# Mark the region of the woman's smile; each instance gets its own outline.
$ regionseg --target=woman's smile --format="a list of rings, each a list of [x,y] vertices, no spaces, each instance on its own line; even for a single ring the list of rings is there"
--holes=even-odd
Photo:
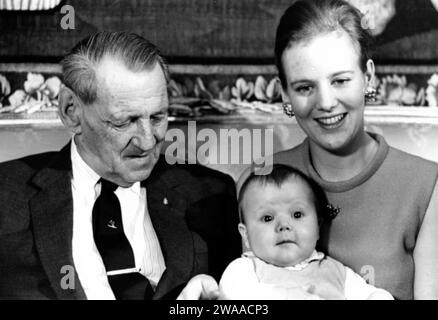
[[[315,118],[315,120],[322,128],[327,129],[335,129],[339,127],[344,123],[344,121],[345,117],[346,119],[347,113],[340,113],[342,114],[338,114],[331,116],[319,117]]]

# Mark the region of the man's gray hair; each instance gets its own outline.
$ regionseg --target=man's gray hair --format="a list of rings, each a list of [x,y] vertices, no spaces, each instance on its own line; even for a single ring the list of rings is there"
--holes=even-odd
[[[61,62],[62,67],[64,84],[76,93],[81,100],[86,104],[91,104],[95,102],[97,95],[96,68],[105,56],[113,57],[123,62],[129,70],[136,72],[139,71],[151,70],[158,62],[161,67],[167,82],[169,78],[168,66],[157,47],[146,39],[134,33],[120,32],[110,32],[103,31],[94,34],[80,41],[66,56]]]

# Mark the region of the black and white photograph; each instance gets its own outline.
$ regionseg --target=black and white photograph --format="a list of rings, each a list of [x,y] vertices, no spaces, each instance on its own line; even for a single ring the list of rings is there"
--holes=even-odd
[[[171,318],[221,316],[275,317],[275,300],[438,300],[438,0],[0,0],[0,300],[167,300],[163,314]],[[291,302],[281,303],[282,310],[288,310]]]

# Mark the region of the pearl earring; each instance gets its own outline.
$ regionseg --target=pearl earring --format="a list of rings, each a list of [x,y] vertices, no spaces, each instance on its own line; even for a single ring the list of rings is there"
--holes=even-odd
[[[295,116],[295,113],[294,113],[292,105],[289,103],[283,103],[283,111],[287,116],[292,118],[293,117]]]
[[[368,86],[365,91],[365,101],[368,102],[375,102],[376,100],[377,90],[374,88],[370,86]]]

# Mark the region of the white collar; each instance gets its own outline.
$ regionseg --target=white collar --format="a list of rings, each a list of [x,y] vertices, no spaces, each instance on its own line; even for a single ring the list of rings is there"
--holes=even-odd
[[[310,256],[310,257],[293,266],[283,267],[288,270],[298,271],[302,270],[308,266],[311,262],[315,261],[319,261],[323,259],[325,255],[321,252],[317,252],[315,249]],[[242,256],[247,257],[254,257],[258,259],[260,258],[256,257],[252,251],[247,251],[242,254]]]
[[[76,144],[73,137],[71,145],[71,149],[72,171],[74,184],[77,188],[85,190],[92,188],[94,188],[100,178],[100,177],[83,159],[78,152]]]
[[[315,261],[319,261],[323,259],[325,255],[321,252],[317,252],[315,249],[310,256],[310,257],[295,265],[286,267],[286,269],[291,270],[297,271],[302,270],[308,266],[311,262]]]

